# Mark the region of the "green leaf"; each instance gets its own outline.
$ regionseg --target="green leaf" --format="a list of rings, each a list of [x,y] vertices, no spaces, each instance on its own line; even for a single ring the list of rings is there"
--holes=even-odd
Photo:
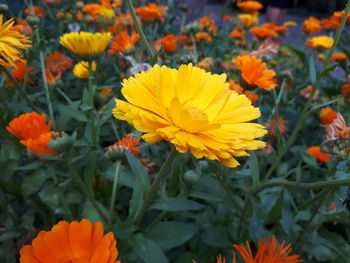
[[[40,171],[35,172],[32,174],[25,177],[24,178],[21,186],[21,190],[23,195],[23,197],[27,198],[28,197],[32,194],[39,191],[42,185],[49,177],[47,173],[42,170],[38,170]]]
[[[201,238],[205,244],[215,247],[226,247],[231,246],[231,242],[228,235],[229,231],[225,227],[221,226],[215,226],[208,228],[202,233]]]
[[[165,255],[159,246],[154,241],[147,239],[142,235],[140,234],[135,234],[130,240],[129,238],[129,243],[133,249],[133,253],[137,254],[145,263],[167,263],[169,262]]]
[[[271,210],[268,216],[268,218],[274,222],[275,222],[281,218],[283,206],[284,200],[284,190],[282,189],[279,194],[274,205]]]
[[[309,77],[312,84],[314,84],[316,80],[316,74],[315,65],[314,58],[311,54],[309,61]]]
[[[83,208],[82,214],[82,218],[86,218],[92,221],[92,222],[101,221],[99,222],[104,222],[104,221],[96,210],[93,206],[90,201],[87,200]],[[96,205],[97,205],[107,218],[108,212],[104,206],[97,201],[95,200]]]
[[[179,246],[183,244],[193,237],[198,231],[198,227],[194,224],[189,224],[178,222],[172,222],[161,222],[156,225],[146,236],[147,238],[151,239],[157,243],[163,250],[167,250]]]
[[[125,151],[128,162],[132,170],[132,171],[136,178],[140,183],[143,190],[143,193],[147,193],[149,191],[150,187],[150,183],[149,176],[145,168],[136,157],[129,152],[130,151]]]
[[[328,73],[336,69],[337,65],[335,64],[333,65],[332,65],[326,68],[321,72],[321,76],[319,77],[323,77],[322,78],[327,75],[328,75]]]
[[[199,203],[194,201],[180,198],[167,198],[160,200],[158,199],[151,207],[151,208],[166,211],[196,211],[205,208],[205,205]]]
[[[259,184],[260,179],[259,176],[259,165],[257,156],[255,152],[253,152],[252,151],[251,156],[248,161],[248,162],[250,168],[252,179],[253,188],[257,187]]]

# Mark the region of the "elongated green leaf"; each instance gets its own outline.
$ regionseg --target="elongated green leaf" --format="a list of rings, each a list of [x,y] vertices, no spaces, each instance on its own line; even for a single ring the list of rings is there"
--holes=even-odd
[[[151,207],[151,208],[166,211],[194,211],[203,209],[206,206],[197,202],[190,200],[179,198],[165,198],[167,199],[157,200]]]

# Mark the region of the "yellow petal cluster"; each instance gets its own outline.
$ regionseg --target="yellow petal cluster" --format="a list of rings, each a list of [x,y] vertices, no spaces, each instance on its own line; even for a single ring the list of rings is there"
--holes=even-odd
[[[14,65],[15,61],[22,59],[23,55],[20,49],[22,48],[25,49],[30,47],[30,41],[25,35],[18,32],[13,29],[13,25],[15,21],[11,19],[3,23],[3,15],[0,15],[0,65],[5,66],[10,65]]]
[[[75,65],[73,69],[73,73],[76,77],[81,78],[88,79],[89,77],[89,63],[91,62],[85,61],[81,61]],[[96,71],[96,62],[94,61],[92,61],[91,67],[93,72]]]
[[[306,45],[319,50],[322,51],[326,49],[330,48],[333,46],[334,42],[333,38],[326,36],[316,36],[307,39]]]
[[[111,39],[111,33],[107,32],[103,33],[79,32],[70,32],[72,33],[67,33],[60,37],[60,44],[62,45],[76,55],[81,57],[81,59],[90,61],[103,53],[107,47]]]
[[[183,153],[190,150],[196,158],[204,157],[214,160],[218,160],[228,167],[235,167],[240,164],[232,156],[248,156],[247,150],[254,150],[264,147],[265,143],[256,139],[266,134],[265,127],[259,124],[248,122],[260,117],[260,109],[252,106],[250,100],[244,95],[240,95],[229,89],[229,83],[226,83],[226,75],[212,74],[190,64],[181,66],[178,70],[156,65],[146,72],[139,73],[134,76],[124,80],[122,84],[122,93],[127,101],[117,100],[113,113],[115,118],[126,121],[140,131],[145,133],[142,137],[146,142],[155,143],[163,139],[173,143],[178,151]]]

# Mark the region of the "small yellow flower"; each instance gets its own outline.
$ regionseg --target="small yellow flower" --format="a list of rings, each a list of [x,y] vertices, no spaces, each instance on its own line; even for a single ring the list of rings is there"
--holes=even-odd
[[[246,27],[250,27],[258,23],[258,19],[257,16],[249,14],[240,14],[242,15],[238,15],[238,17],[242,24]]]
[[[13,65],[17,60],[21,60],[23,56],[22,52],[20,50],[21,48],[26,49],[30,47],[30,40],[23,34],[15,30],[13,25],[15,21],[11,19],[3,23],[3,17],[4,16],[0,15],[0,65],[6,66],[7,65]]]
[[[288,21],[285,21],[283,24],[284,26],[289,27],[295,27],[299,25],[294,21],[290,21],[292,20]]]
[[[76,77],[80,78],[84,78],[85,79],[89,78],[89,62],[85,61],[81,61],[75,65],[73,69],[73,73]],[[94,61],[92,61],[92,71],[95,72],[96,70],[96,62]]]
[[[319,50],[322,51],[326,49],[330,48],[333,46],[334,42],[333,38],[326,36],[315,36],[317,37],[312,37],[307,39],[306,45],[308,46]]]
[[[94,59],[103,53],[107,47],[111,39],[111,33],[107,32],[108,33],[101,33],[79,32],[70,32],[72,33],[67,33],[60,37],[60,44],[62,45],[73,53],[81,58],[81,59],[90,61]]]
[[[261,116],[259,108],[253,107],[250,100],[244,95],[240,95],[229,89],[225,74],[216,75],[189,64],[180,66],[179,70],[157,65],[145,72],[139,73],[134,76],[124,80],[122,84],[122,93],[127,101],[116,100],[116,106],[113,112],[115,118],[126,121],[140,131],[145,133],[142,137],[147,143],[155,143],[164,139],[174,144],[177,150],[183,153],[190,150],[196,158],[205,157],[212,160],[218,160],[228,167],[236,167],[240,163],[232,156],[249,156],[248,150],[253,150],[263,148],[265,143],[256,139],[266,134],[265,127],[257,123],[249,122]]]
[[[106,19],[112,19],[115,15],[114,11],[112,10],[114,9],[105,8],[101,8],[99,11],[99,16]]]

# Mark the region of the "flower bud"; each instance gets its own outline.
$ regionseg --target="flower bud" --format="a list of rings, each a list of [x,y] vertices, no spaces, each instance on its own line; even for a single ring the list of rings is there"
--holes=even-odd
[[[71,147],[73,142],[71,137],[65,133],[63,132],[62,132],[58,134],[60,135],[54,136],[52,136],[49,142],[48,148],[49,147],[52,151],[59,152],[63,152],[67,150],[67,149]]]
[[[85,5],[83,1],[78,1],[76,2],[76,6],[78,9],[82,9]]]
[[[26,19],[27,21],[30,26],[34,26],[39,25],[40,21],[39,17],[30,15],[29,17],[28,15]]]
[[[106,153],[105,151],[105,157],[112,161],[113,162],[122,159],[124,155],[125,148],[123,147],[114,147],[110,146],[107,149]]]
[[[8,11],[8,5],[6,4],[0,4],[0,13],[4,13],[4,12]]]
[[[188,172],[187,170],[183,176],[184,181],[188,184],[191,185],[198,183],[199,179],[199,175],[192,170],[189,170]]]

